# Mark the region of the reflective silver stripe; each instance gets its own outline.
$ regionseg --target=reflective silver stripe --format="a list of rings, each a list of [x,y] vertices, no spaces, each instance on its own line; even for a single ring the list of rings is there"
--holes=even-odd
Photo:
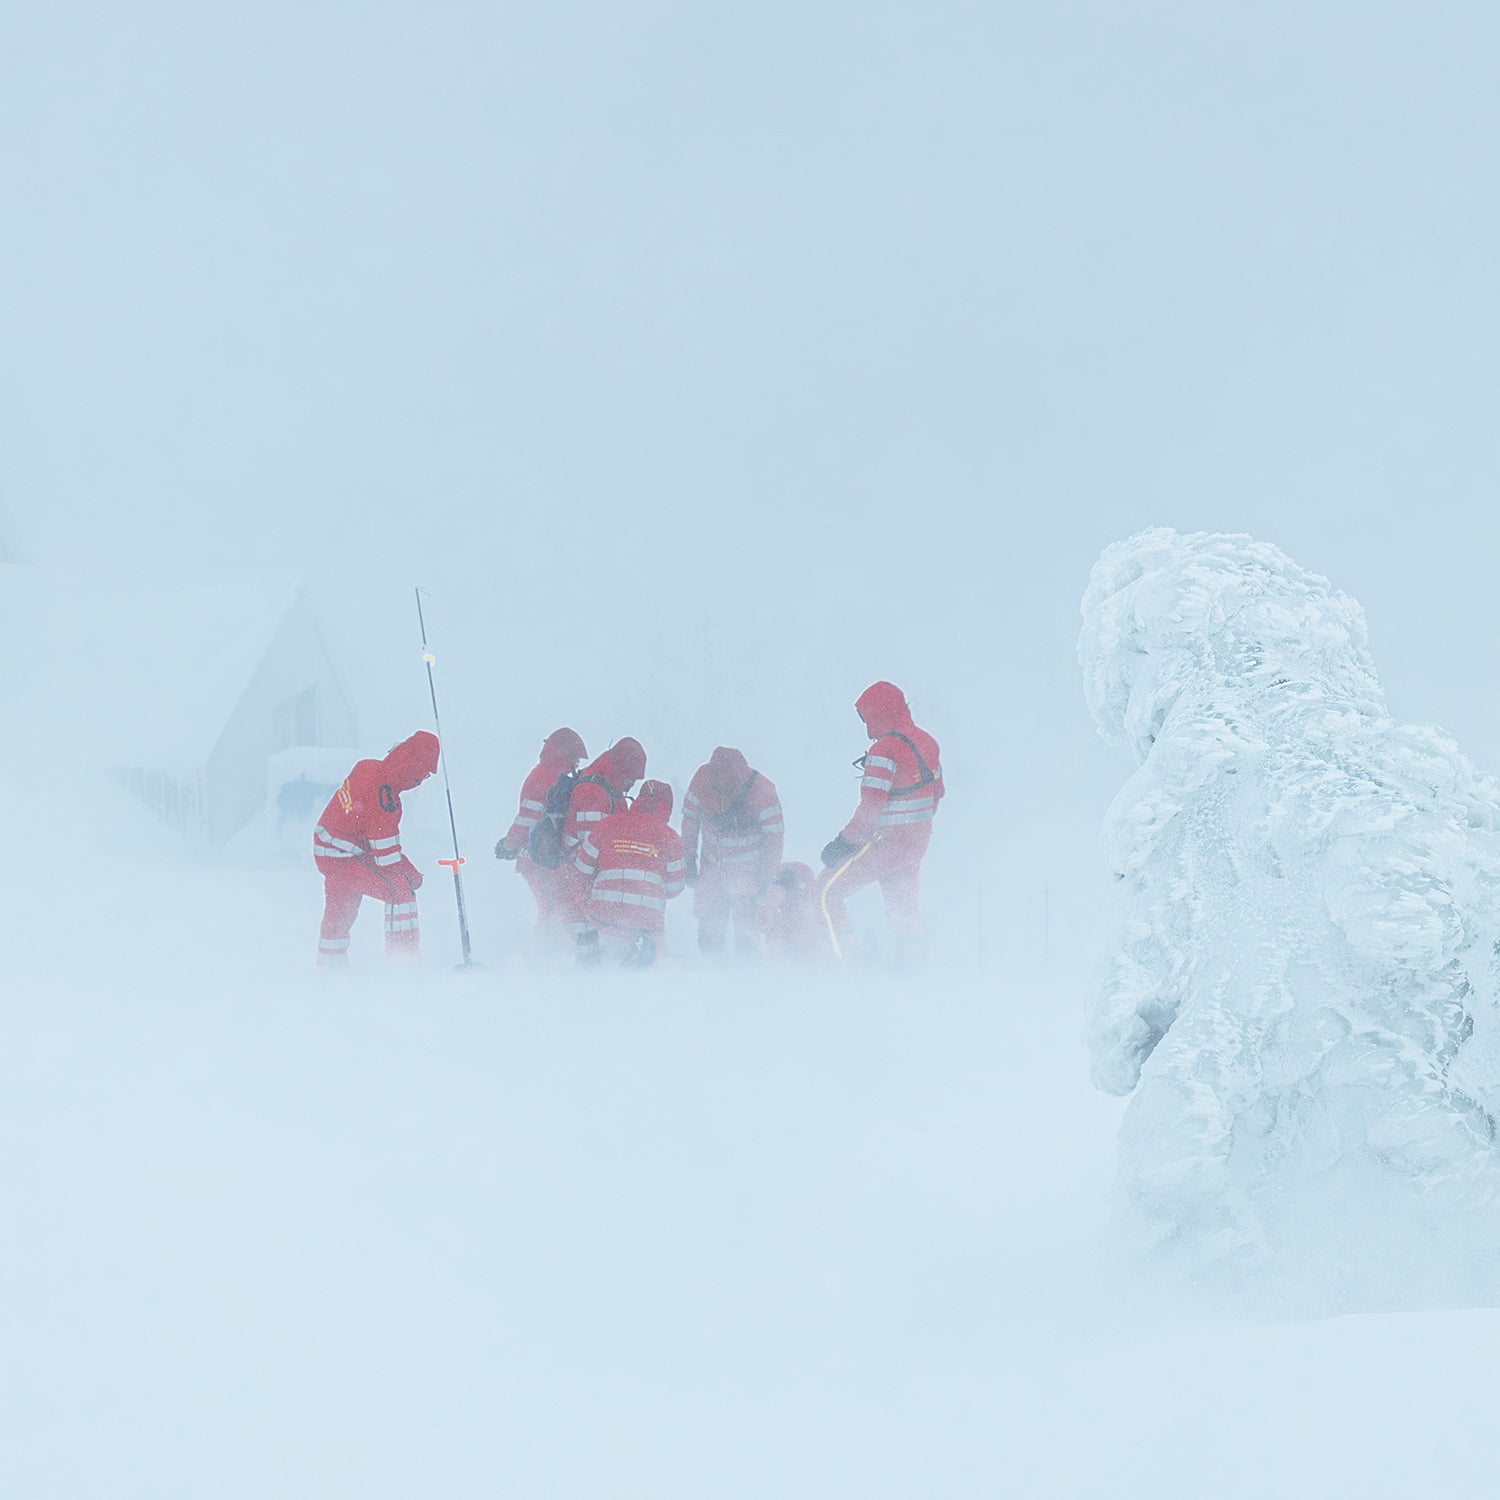
[[[419,924],[416,918],[387,919],[385,926],[386,932],[397,932],[417,930]]]
[[[760,812],[759,817],[763,822],[774,817],[778,818],[782,816],[782,809],[779,802],[772,804]]]
[[[357,844],[341,839],[333,835],[320,824],[315,827],[315,836],[334,848],[353,854],[363,853],[362,847]]]
[[[664,910],[666,902],[663,897],[632,892],[609,890],[601,890],[596,887],[592,893],[592,899],[603,902],[640,906],[655,910]]]
[[[394,836],[389,838],[370,840],[370,849],[387,849],[395,847],[399,844],[399,836]]]
[[[862,788],[871,788],[889,793],[894,783],[888,778],[882,778],[866,775],[862,779],[860,784]]]
[[[932,795],[908,798],[892,798],[886,805],[888,810],[894,812],[912,810],[925,807],[934,807],[936,800]]]
[[[701,814],[702,808],[701,801],[697,798],[696,794],[689,793],[684,802],[684,815],[691,813],[695,815]]]
[[[683,859],[666,862],[666,870],[669,875],[680,871],[684,871],[686,867],[686,861]]]
[[[393,852],[379,855],[375,857],[374,863],[378,866],[384,867],[399,864],[402,857],[399,852]]]
[[[873,767],[889,770],[894,773],[897,768],[896,762],[883,756],[867,755],[864,762],[866,769]]]
[[[350,939],[320,939],[320,951],[327,953],[343,953],[350,947]]]
[[[882,827],[933,820],[935,809],[929,809],[925,811],[904,813],[886,814],[881,817],[877,825]]]
[[[389,913],[397,915],[416,913],[419,907],[415,901],[400,903],[389,903],[386,908]]]
[[[520,808],[534,811],[540,813],[545,811],[545,805],[541,802],[529,799],[522,799],[520,803]]]
[[[532,818],[519,813],[515,821],[516,826],[524,828],[529,828],[537,826],[541,820],[537,818]]]
[[[597,860],[600,851],[595,845],[589,836],[585,835],[579,842],[579,846],[582,853],[586,854],[591,859]]]
[[[607,815],[603,812],[597,811],[580,811],[573,814],[573,817],[576,822],[595,822],[600,821]]]
[[[595,884],[613,880],[636,881],[658,885],[663,884],[663,877],[655,872],[637,869],[612,868],[600,871]]]
[[[575,857],[573,861],[574,866],[580,873],[587,874],[591,872],[595,867],[593,858],[586,860],[584,854],[580,851]]]
[[[315,844],[314,852],[318,856],[324,858],[347,859],[359,857],[360,850],[351,852],[335,849],[323,844]]]
[[[585,922],[569,922],[565,924],[565,930],[575,935],[581,934],[585,934],[593,930],[590,923]]]

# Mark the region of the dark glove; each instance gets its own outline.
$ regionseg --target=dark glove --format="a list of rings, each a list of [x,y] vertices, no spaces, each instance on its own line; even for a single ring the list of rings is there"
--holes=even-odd
[[[848,842],[841,833],[828,843],[821,852],[821,862],[825,867],[833,868],[841,864],[857,852],[861,846]]]
[[[512,861],[517,859],[521,851],[509,849],[503,838],[495,846],[495,857],[500,860]]]

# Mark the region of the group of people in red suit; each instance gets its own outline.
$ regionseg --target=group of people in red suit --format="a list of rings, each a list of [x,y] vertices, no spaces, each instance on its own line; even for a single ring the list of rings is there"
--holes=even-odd
[[[650,966],[664,956],[666,903],[692,887],[699,950],[713,957],[735,949],[804,960],[848,956],[853,946],[846,903],[857,891],[878,883],[898,950],[919,953],[925,938],[920,906],[920,870],[944,788],[937,741],[914,724],[905,695],[883,680],[863,692],[854,705],[872,745],[857,764],[862,772],[858,805],[844,828],[823,849],[819,876],[806,863],[784,860],[785,823],[775,784],[734,748],[719,746],[692,776],[683,803],[679,833],[670,826],[675,800],[668,782],[644,778],[648,761],[641,743],[627,736],[589,762],[584,741],[571,727],[551,732],[521,790],[516,818],[494,848],[497,859],[513,861],[535,898],[539,933],[569,938],[580,962]],[[424,730],[396,747],[382,760],[360,761],[326,807],[314,834],[314,852],[327,891],[318,962],[330,966],[345,962],[353,917],[366,894],[385,902],[387,951],[396,956],[417,951],[417,890],[422,876],[399,849],[400,797],[438,767],[438,739]]]

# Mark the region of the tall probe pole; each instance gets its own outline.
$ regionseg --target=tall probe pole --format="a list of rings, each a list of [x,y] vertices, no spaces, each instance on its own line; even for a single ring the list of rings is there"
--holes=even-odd
[[[419,585],[415,590],[424,661],[428,678],[434,721],[440,748],[440,764],[442,768],[453,846],[453,860],[438,860],[439,865],[452,867],[462,948],[462,968],[472,967],[470,937],[460,871],[465,861],[460,853],[446,761],[446,745],[441,728],[433,672],[435,658],[428,648],[421,598],[424,591]]]

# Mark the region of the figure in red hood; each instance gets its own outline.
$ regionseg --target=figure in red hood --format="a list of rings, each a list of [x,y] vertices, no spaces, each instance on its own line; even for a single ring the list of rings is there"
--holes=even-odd
[[[859,804],[847,825],[821,852],[825,871],[819,881],[819,898],[836,954],[845,955],[850,941],[846,903],[849,896],[873,883],[880,884],[888,922],[895,933],[899,952],[918,956],[925,942],[919,894],[920,867],[930,840],[933,820],[944,788],[937,741],[914,724],[904,694],[890,682],[878,681],[862,692],[855,705],[873,744],[858,763],[862,770]]]
[[[389,958],[414,958],[420,949],[416,892],[423,878],[401,849],[399,831],[402,808],[401,793],[414,789],[438,768],[440,748],[436,735],[420,730],[396,746],[382,759],[359,760],[326,806],[314,833],[314,859],[325,880],[325,909],[320,933],[319,964],[325,967],[345,967],[352,928],[363,896],[380,899],[385,907],[385,947]]]
[[[516,861],[517,871],[527,882],[537,903],[537,933],[561,935],[564,910],[564,881],[560,868],[562,854],[561,825],[566,815],[566,799],[578,766],[587,754],[582,738],[572,728],[558,728],[543,741],[538,762],[522,784],[516,818],[494,850],[498,859]],[[549,797],[563,805],[555,810],[548,809]]]
[[[574,856],[584,835],[613,813],[629,808],[628,792],[645,773],[647,756],[639,741],[626,736],[616,742],[579,773],[573,785],[562,825],[563,865],[559,889],[564,908],[564,925],[575,940],[592,931],[582,907],[586,892],[574,868]]]
[[[605,949],[631,966],[648,967],[665,953],[665,903],[683,891],[686,863],[680,838],[668,825],[673,803],[671,787],[665,782],[646,780],[631,807],[611,813],[584,833],[575,851],[573,867],[578,884],[580,917],[586,925],[577,936],[578,957],[585,964],[598,964]]]
[[[753,953],[759,945],[757,905],[768,894],[780,868],[784,842],[784,820],[775,784],[750,766],[740,750],[720,745],[692,777],[684,804],[682,828],[690,884],[695,884],[694,906],[700,951],[713,956],[724,952],[731,920],[734,926],[736,948],[742,953]]]

